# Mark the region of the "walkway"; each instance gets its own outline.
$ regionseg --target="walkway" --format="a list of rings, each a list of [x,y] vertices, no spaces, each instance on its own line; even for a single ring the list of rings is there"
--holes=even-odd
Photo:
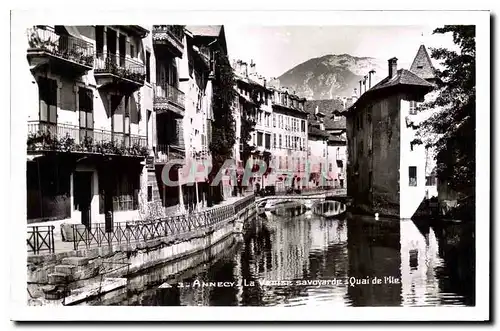
[[[146,222],[139,220],[132,220],[128,222],[115,222],[114,227],[113,240],[120,240],[117,236],[122,235],[127,226],[130,228],[141,228],[136,231],[142,235],[146,232],[150,234],[155,230],[159,238],[162,230],[165,232],[175,230],[191,229],[194,226],[198,226],[215,220],[207,220],[207,216],[219,219],[228,215],[234,215],[234,210],[223,207],[237,206],[238,202],[242,201],[254,195],[252,194],[247,194],[239,197],[231,197],[214,206],[205,208],[199,211],[169,216],[164,219],[154,223],[159,225],[151,229],[151,222]],[[66,223],[64,221],[56,221],[39,223],[35,223],[28,225],[27,240],[32,245],[40,248],[40,252],[35,254],[28,244],[28,255],[44,255],[55,253],[61,253],[75,250],[75,245],[74,241],[62,241],[61,225]],[[102,240],[102,237],[107,235],[104,231],[104,223],[94,223],[90,235],[91,241],[96,235],[98,236],[97,240]],[[84,226],[80,224],[76,231],[77,236],[81,240],[80,244],[83,249],[85,243],[80,236],[89,235],[85,230]],[[173,218],[172,227],[165,225],[166,221]],[[49,251],[49,247],[53,248],[53,252]],[[147,224],[150,228],[146,229]]]

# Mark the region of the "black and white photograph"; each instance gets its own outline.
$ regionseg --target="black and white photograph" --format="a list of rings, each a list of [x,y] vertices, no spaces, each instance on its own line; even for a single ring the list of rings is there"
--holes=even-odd
[[[489,320],[490,236],[489,11],[454,12],[340,12],[282,13],[191,13],[103,13],[97,16],[26,10],[11,12],[11,149],[13,186],[11,223],[15,223],[12,300],[17,320],[198,320],[290,320],[308,318],[320,320]],[[198,312],[195,307],[225,308],[224,313]],[[254,317],[244,309],[259,307]]]

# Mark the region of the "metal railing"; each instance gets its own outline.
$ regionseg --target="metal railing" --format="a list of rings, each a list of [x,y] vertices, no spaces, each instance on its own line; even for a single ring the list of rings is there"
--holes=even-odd
[[[118,133],[102,129],[96,129],[80,128],[79,126],[59,123],[52,123],[37,121],[28,121],[28,149],[41,150],[57,150],[82,151],[99,153],[107,151],[101,147],[106,147],[107,143],[113,142],[116,147],[134,148],[137,147],[147,148],[147,137],[142,135]],[[108,154],[114,154],[111,148]]]
[[[154,85],[154,104],[163,103],[169,101],[173,103],[183,109],[185,109],[185,94],[178,89],[164,82],[161,82]]]
[[[51,54],[83,65],[88,67],[92,67],[94,63],[94,46],[90,43],[78,38],[68,35],[63,35],[57,34],[54,30],[49,27],[35,26],[35,27],[28,29],[28,35],[29,51],[38,50],[42,50]]]
[[[100,74],[104,73],[111,74],[140,83],[144,83],[146,75],[145,66],[144,64],[136,60],[128,58],[122,55],[115,54],[109,53],[97,53],[96,56],[94,71],[95,74]]]
[[[161,144],[156,146],[155,159],[156,162],[166,162],[169,160],[177,159],[177,160],[181,159],[185,159],[185,151],[182,147],[174,145],[161,145]]]
[[[162,40],[163,34],[167,34],[171,37],[177,42],[179,47],[183,47],[182,41],[184,36],[184,27],[180,25],[154,25],[153,28],[153,39],[155,40],[157,39]]]
[[[54,253],[55,248],[54,241],[54,232],[55,226],[51,225],[47,226],[28,226],[27,235],[27,249],[29,253],[38,254],[42,251],[47,251],[50,253]]]
[[[173,235],[183,234],[192,231],[215,225],[226,220],[235,215],[242,210],[255,201],[255,197],[252,195],[243,199],[232,205],[227,205],[196,213],[177,216],[173,216],[152,221],[118,222],[114,224],[112,231],[106,231],[106,226],[103,224],[96,224],[90,228],[83,225],[72,224],[74,249],[77,250],[82,246],[88,247],[95,246],[128,244],[136,242],[144,242],[149,240],[161,238]]]

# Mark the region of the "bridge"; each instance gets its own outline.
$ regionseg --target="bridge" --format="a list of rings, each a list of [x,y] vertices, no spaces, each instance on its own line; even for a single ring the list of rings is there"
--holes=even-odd
[[[256,198],[255,202],[258,209],[263,210],[272,210],[286,203],[299,203],[303,205],[308,209],[312,209],[315,204],[322,201],[333,199],[345,202],[347,199],[346,189],[332,189],[328,190],[317,190],[306,192],[299,194],[295,193],[293,194],[279,194],[260,198]]]

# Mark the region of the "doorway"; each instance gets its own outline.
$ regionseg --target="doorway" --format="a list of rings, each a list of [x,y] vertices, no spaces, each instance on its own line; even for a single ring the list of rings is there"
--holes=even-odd
[[[81,211],[81,223],[88,228],[92,227],[91,226],[91,203],[93,195],[92,192],[92,178],[93,173],[88,171],[76,171],[74,174],[74,184],[73,189],[74,201],[75,209]]]

